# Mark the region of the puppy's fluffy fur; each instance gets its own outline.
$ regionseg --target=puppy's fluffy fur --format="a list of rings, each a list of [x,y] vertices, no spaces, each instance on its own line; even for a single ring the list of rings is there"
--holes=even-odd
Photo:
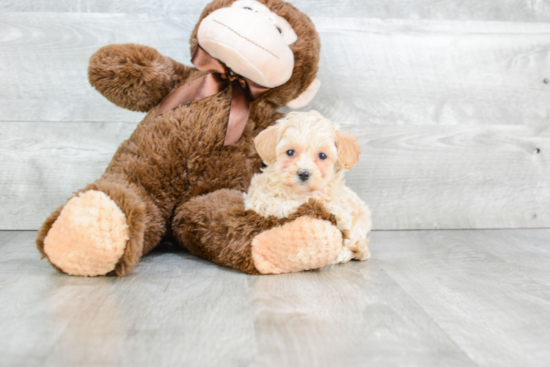
[[[264,216],[287,217],[305,202],[313,198],[323,203],[328,211],[335,215],[339,228],[349,231],[349,239],[344,240],[342,250],[333,263],[347,262],[352,259],[363,260],[370,258],[367,235],[371,228],[371,221],[369,209],[355,193],[345,186],[344,172],[357,164],[360,152],[360,148],[354,137],[340,131],[338,126],[332,123],[316,111],[290,113],[262,132],[255,138],[255,146],[258,153],[267,166],[262,173],[254,175],[248,192],[245,196],[245,208],[253,210]]]

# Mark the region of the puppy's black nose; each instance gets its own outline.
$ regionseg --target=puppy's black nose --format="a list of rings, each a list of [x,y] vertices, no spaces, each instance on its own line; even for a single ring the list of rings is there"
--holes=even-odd
[[[298,175],[301,181],[305,181],[309,179],[310,173],[306,170],[299,170],[298,173]]]

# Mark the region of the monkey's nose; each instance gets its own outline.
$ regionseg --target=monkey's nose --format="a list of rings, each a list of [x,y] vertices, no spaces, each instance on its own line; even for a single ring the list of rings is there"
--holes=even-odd
[[[299,170],[298,173],[298,175],[301,181],[306,181],[310,177],[310,173],[306,170]]]

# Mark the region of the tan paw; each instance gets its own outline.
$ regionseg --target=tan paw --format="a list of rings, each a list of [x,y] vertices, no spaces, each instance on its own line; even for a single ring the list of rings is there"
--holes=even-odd
[[[321,220],[308,217],[301,217],[289,223],[262,233],[255,237],[252,242],[252,259],[257,270],[263,274],[279,274],[319,268],[332,263],[342,248],[342,233],[328,221]]]
[[[50,229],[44,241],[44,250],[50,262],[67,274],[82,276],[92,276],[103,275],[113,270],[124,252],[129,236],[129,231],[125,215],[112,199],[101,191],[89,190],[69,200]]]

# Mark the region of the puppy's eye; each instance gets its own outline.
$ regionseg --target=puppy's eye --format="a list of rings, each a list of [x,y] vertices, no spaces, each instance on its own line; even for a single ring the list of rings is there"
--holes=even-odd
[[[281,28],[277,27],[276,28],[281,35],[282,33],[282,32]]]
[[[325,160],[327,157],[325,153],[321,153],[320,152],[319,157],[321,160]]]
[[[286,153],[289,157],[292,157],[294,155],[295,151],[293,150],[287,150]]]
[[[248,7],[244,7],[244,9],[248,10],[252,10],[252,8]]]

